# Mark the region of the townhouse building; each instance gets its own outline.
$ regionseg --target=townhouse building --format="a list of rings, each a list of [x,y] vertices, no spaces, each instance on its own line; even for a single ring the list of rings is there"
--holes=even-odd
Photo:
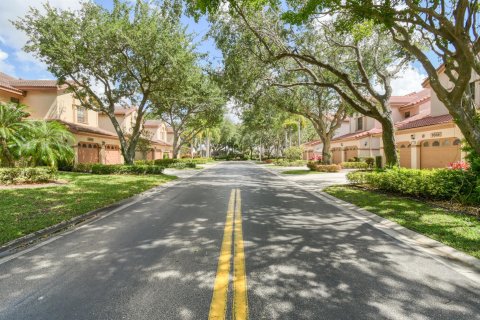
[[[75,142],[73,146],[75,153],[75,163],[92,163],[115,164],[123,163],[118,137],[109,118],[104,114],[82,107],[72,93],[68,91],[66,85],[59,85],[56,80],[25,80],[16,78],[0,72],[0,101],[18,103],[26,105],[31,119],[42,120],[56,120],[65,125],[74,136]],[[151,140],[152,149],[150,153],[154,159],[163,158],[164,154],[171,156],[171,144],[160,138],[158,131],[162,130],[162,126],[147,128],[146,125],[145,129],[153,131],[153,136],[158,137]],[[135,108],[118,108],[115,114],[124,132],[129,132],[137,114]]]
[[[452,162],[464,160],[465,154],[461,149],[462,134],[445,107],[438,99],[435,93],[429,85],[428,81],[424,81],[422,90],[402,96],[392,96],[390,100],[392,115],[396,130],[397,149],[399,153],[401,167],[422,169],[427,168],[440,168],[447,167]],[[333,163],[339,163],[357,158],[375,157],[380,156],[385,160],[383,148],[381,124],[375,120],[357,113],[348,119],[349,126],[347,133],[336,136],[332,141],[331,147]],[[479,104],[478,76],[474,75],[472,79],[471,87],[474,93],[475,101]],[[448,81],[441,66],[438,71],[441,81]]]

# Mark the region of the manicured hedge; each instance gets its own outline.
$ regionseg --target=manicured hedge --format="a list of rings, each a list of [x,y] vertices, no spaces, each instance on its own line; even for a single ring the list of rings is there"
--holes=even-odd
[[[311,171],[326,172],[338,172],[343,168],[340,166],[335,164],[327,165],[322,164],[317,162],[309,162],[308,161],[307,166]]]
[[[54,181],[57,179],[57,171],[55,168],[45,167],[27,167],[25,168],[0,168],[0,184],[12,184],[35,183],[44,183]]]
[[[478,191],[476,175],[470,171],[446,169],[421,170],[415,169],[395,168],[382,171],[365,171],[351,172],[347,174],[347,178],[353,183],[360,184],[366,184],[374,188],[392,192],[396,192],[401,194],[440,199],[456,199],[462,202],[470,202],[474,199],[478,199],[476,187]]]
[[[343,162],[340,164],[342,168],[349,169],[366,169],[370,166],[365,162]]]
[[[165,167],[156,165],[137,165],[139,164],[131,165],[116,165],[94,164],[79,164],[75,167],[75,171],[80,172],[96,174],[132,174],[136,175],[157,174],[162,174]]]
[[[307,161],[303,160],[297,160],[291,161],[284,159],[278,159],[273,162],[275,166],[293,167],[298,166],[303,166],[307,164]]]

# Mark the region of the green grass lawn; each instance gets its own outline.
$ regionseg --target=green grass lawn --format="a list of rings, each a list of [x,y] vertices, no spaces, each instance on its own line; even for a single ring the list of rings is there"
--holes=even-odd
[[[480,259],[480,220],[473,216],[459,214],[418,201],[407,199],[346,186],[333,186],[323,190],[333,196],[358,206],[378,215],[393,221],[407,228],[415,231]]]
[[[126,175],[96,175],[76,173],[60,173],[58,178],[69,181],[67,185],[44,188],[26,189],[0,190],[0,245],[14,239],[85,213],[114,203],[176,178],[177,177],[165,175],[140,176]]]
[[[320,172],[308,170],[309,169],[304,170],[300,169],[301,170],[293,170],[283,171],[282,174],[299,175],[317,174],[320,174],[325,172]]]

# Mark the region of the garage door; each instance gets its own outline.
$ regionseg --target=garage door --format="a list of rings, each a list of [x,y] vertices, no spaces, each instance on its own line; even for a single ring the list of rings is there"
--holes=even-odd
[[[342,151],[340,150],[333,150],[332,153],[332,163],[337,164],[341,162],[341,155]]]
[[[357,157],[358,157],[358,150],[356,149],[348,149],[346,150],[345,151],[345,161],[350,161],[352,158]]]
[[[105,163],[108,164],[120,164],[121,162],[121,154],[119,146],[115,145],[105,145]]]
[[[78,162],[81,163],[98,163],[99,161],[99,145],[95,143],[81,142],[78,145]]]
[[[411,168],[411,148],[410,143],[406,142],[404,143],[400,143],[398,146],[399,155],[400,159],[400,166],[404,168]]]
[[[420,158],[421,168],[443,168],[447,167],[451,162],[460,161],[461,157],[461,141],[458,139],[432,139],[423,141],[421,145],[421,154]]]
[[[149,149],[146,153],[146,160],[154,160],[154,151],[152,148],[150,151]]]

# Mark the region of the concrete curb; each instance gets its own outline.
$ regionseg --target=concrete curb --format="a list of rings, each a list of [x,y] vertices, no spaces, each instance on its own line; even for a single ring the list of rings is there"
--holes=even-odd
[[[296,182],[289,180],[278,173],[267,168],[259,166],[265,170],[295,186],[328,203],[346,211],[395,239],[400,241],[414,248],[427,253],[434,258],[456,263],[461,266],[470,268],[479,274],[475,275],[468,271],[458,269],[453,266],[449,265],[459,272],[468,277],[480,282],[480,260],[473,257],[428,237],[406,228],[390,220],[384,218],[340,199],[334,197],[322,191],[313,191],[308,189]]]
[[[163,190],[184,182],[189,179],[214,167],[216,165],[203,169],[199,170],[188,177],[182,178],[167,182],[163,184],[147,190],[141,193],[119,201],[110,205],[82,214],[71,219],[29,234],[20,238],[15,239],[1,246],[0,247],[0,258],[2,258],[17,253],[22,250],[26,249],[39,242],[44,241],[54,235],[84,224],[92,222],[106,217],[154,195]]]

